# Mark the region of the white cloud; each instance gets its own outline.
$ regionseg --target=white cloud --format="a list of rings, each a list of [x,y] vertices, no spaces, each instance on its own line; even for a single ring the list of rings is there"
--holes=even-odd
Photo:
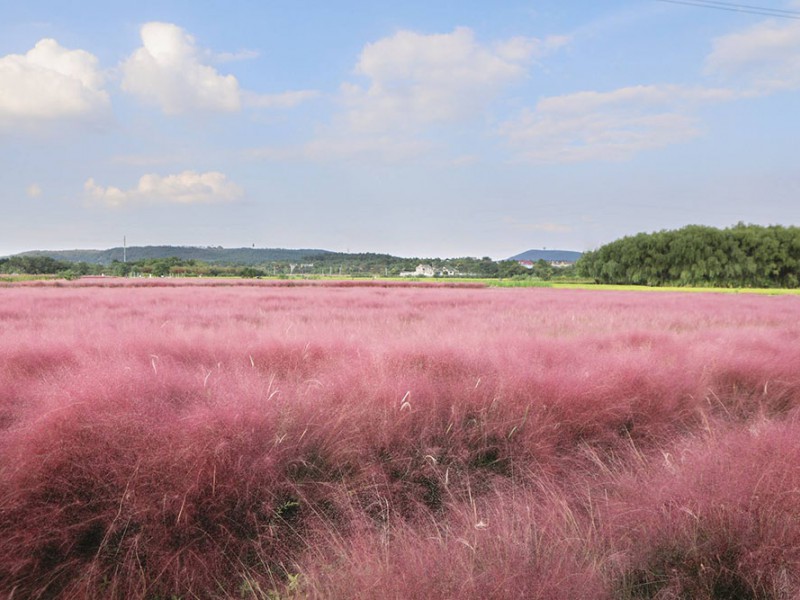
[[[93,178],[89,178],[84,185],[85,191],[92,200],[110,206],[117,207],[129,204],[158,203],[193,204],[203,204],[233,201],[243,195],[243,189],[227,179],[226,175],[219,172],[198,173],[194,171],[185,171],[178,174],[168,175],[163,177],[156,174],[146,174],[141,177],[136,188],[125,190],[112,186],[104,187],[97,184]]]
[[[178,114],[195,110],[238,111],[241,107],[239,84],[235,76],[219,74],[213,67],[200,63],[200,54],[196,48],[194,38],[177,26],[169,23],[152,22],[143,25],[140,32],[143,46],[135,51],[122,65],[123,78],[122,89],[139,97],[145,101],[158,106],[167,114]]]
[[[607,92],[587,91],[542,99],[532,110],[525,110],[518,117],[503,124],[499,130],[520,158],[532,162],[571,162],[595,160],[626,160],[640,152],[687,141],[702,134],[702,128],[695,114],[699,105],[723,102],[786,89],[800,89],[800,22],[779,23],[772,20],[763,22],[746,30],[716,38],[705,65],[706,73],[719,75],[731,82],[739,82],[737,89],[694,87],[667,85],[631,86]]]
[[[59,45],[57,41],[48,38],[40,40],[35,47],[23,55],[12,54],[0,57],[0,124],[23,121],[38,121],[70,118],[93,119],[104,116],[110,105],[108,93],[103,89],[104,79],[95,56],[83,50],[69,50]]]
[[[663,84],[661,85],[644,85],[624,87],[608,92],[587,91],[542,99],[536,107],[540,110],[574,114],[618,108],[628,110],[636,110],[652,108],[685,106],[705,102],[719,102],[733,99],[738,95],[731,90],[716,88],[690,87]]]
[[[778,23],[774,21],[766,21],[744,31],[722,36],[714,40],[712,51],[706,60],[706,72],[717,73],[728,78],[742,80],[746,86],[752,87],[756,92],[770,92],[786,89],[800,89],[800,22]]]
[[[488,45],[478,43],[470,28],[458,27],[452,33],[427,35],[409,31],[402,31],[365,46],[355,68],[355,73],[367,77],[370,82],[365,86],[347,83],[341,87],[347,123],[355,130],[371,132],[401,129],[455,120],[478,113],[509,84],[525,77],[531,61],[564,44],[567,39],[553,37],[546,40],[518,37]]]
[[[198,49],[192,36],[176,25],[168,23],[152,22],[141,26],[142,47],[136,50],[122,65],[122,89],[146,102],[157,106],[167,114],[180,114],[197,111],[237,112],[244,106],[263,108],[289,108],[312,97],[317,93],[308,90],[270,94],[258,94],[242,90],[235,76],[221,74],[206,62],[228,62],[232,60],[248,59],[257,56],[251,50],[233,54],[211,55]]]
[[[37,198],[42,195],[43,191],[40,185],[36,183],[31,183],[26,189],[26,193],[29,198]]]
[[[348,160],[354,158],[393,162],[406,160],[428,152],[437,145],[425,137],[425,133],[435,127],[473,118],[486,110],[491,102],[510,85],[525,78],[533,61],[566,44],[568,38],[555,36],[544,39],[516,37],[485,44],[479,43],[470,28],[460,27],[449,33],[428,35],[404,30],[364,46],[353,71],[368,80],[363,84],[344,82],[340,89],[341,111],[327,127],[321,129],[317,138],[298,148],[286,150],[264,149],[255,152],[262,157],[300,158],[314,160]]]
[[[534,162],[574,162],[592,160],[625,160],[639,152],[686,141],[701,134],[701,130],[691,110],[701,103],[726,101],[736,97],[735,93],[725,89],[694,88],[672,85],[629,86],[609,92],[590,91],[546,98],[540,101],[534,110],[525,110],[519,117],[503,124],[499,130],[522,159]]]

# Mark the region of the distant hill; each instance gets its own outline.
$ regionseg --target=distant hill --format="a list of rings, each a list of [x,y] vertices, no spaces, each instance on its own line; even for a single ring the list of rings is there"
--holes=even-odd
[[[197,247],[181,246],[136,246],[127,248],[126,255],[128,261],[175,257],[185,260],[193,259],[209,263],[247,265],[251,265],[274,261],[302,261],[309,257],[329,254],[329,251],[317,249],[248,248]],[[123,247],[117,247],[105,250],[96,250],[84,249],[53,251],[32,251],[21,253],[20,256],[46,256],[58,260],[77,262],[85,262],[91,264],[110,265],[114,260],[123,261]]]
[[[576,262],[582,256],[582,252],[562,250],[535,250],[533,249],[511,257],[507,260],[519,261],[520,260],[529,260],[535,262],[539,260],[544,260],[550,262]]]

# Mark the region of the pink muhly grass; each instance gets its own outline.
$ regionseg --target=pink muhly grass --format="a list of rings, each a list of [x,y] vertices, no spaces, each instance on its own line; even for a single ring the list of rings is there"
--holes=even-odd
[[[28,280],[13,282],[3,281],[0,277],[0,288],[165,288],[188,287],[212,287],[216,288],[231,287],[287,288],[300,287],[351,288],[406,288],[475,289],[488,287],[485,283],[478,281],[473,282],[455,281],[402,281],[378,279],[268,279],[263,280],[250,278],[220,277],[207,278],[201,277],[153,277],[131,278],[108,276],[85,276],[75,280],[52,279],[42,280]]]
[[[651,464],[620,485],[621,498],[608,506],[610,511],[604,519],[609,540],[629,558],[621,575],[618,595],[627,598],[672,597],[714,598],[795,598],[800,591],[800,529],[796,520],[800,511],[800,440],[796,415],[791,421],[779,423],[757,423],[747,429],[727,429],[709,439],[699,440],[687,445],[679,454],[665,453],[660,464]]]
[[[311,598],[448,598],[535,598],[551,600],[578,598],[608,598],[599,566],[603,558],[593,556],[583,545],[592,535],[586,522],[578,522],[556,489],[551,490],[555,497],[538,496],[501,488],[471,501],[459,502],[448,498],[446,515],[429,515],[414,523],[400,520],[376,529],[366,522],[345,543],[337,537],[310,549],[304,561],[311,566],[304,572],[307,582],[304,592]]]
[[[203,286],[195,283],[171,286],[12,287],[0,295],[0,592],[18,597],[268,597],[283,593],[319,597],[447,597],[634,598],[682,591],[708,598],[725,589],[747,590],[755,598],[791,597],[799,525],[794,522],[793,427],[800,402],[800,305],[795,298],[522,290],[356,287]],[[771,535],[786,549],[777,551],[766,542]],[[748,504],[736,497],[739,490],[750,490]]]

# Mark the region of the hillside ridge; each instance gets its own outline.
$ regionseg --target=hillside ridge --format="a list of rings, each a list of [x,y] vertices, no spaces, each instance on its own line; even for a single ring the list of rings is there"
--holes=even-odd
[[[21,253],[17,256],[46,256],[54,259],[75,262],[85,262],[90,264],[109,265],[114,261],[123,261],[123,254],[128,262],[146,259],[154,259],[176,257],[183,260],[193,259],[209,263],[224,263],[249,265],[273,261],[301,261],[310,257],[330,253],[330,251],[319,249],[252,248],[237,248],[182,246],[159,245],[161,246],[143,246],[117,247],[103,250],[89,249],[59,250],[34,250]]]
[[[544,260],[550,262],[575,262],[581,257],[582,253],[577,251],[561,250],[532,249],[514,256],[507,259],[516,261],[523,260],[529,260],[535,262],[539,260]]]

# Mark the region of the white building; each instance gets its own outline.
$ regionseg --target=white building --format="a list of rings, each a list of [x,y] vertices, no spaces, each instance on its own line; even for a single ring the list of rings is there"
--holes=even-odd
[[[401,272],[400,275],[402,277],[435,277],[435,271],[431,265],[423,264],[419,264],[414,272]]]

